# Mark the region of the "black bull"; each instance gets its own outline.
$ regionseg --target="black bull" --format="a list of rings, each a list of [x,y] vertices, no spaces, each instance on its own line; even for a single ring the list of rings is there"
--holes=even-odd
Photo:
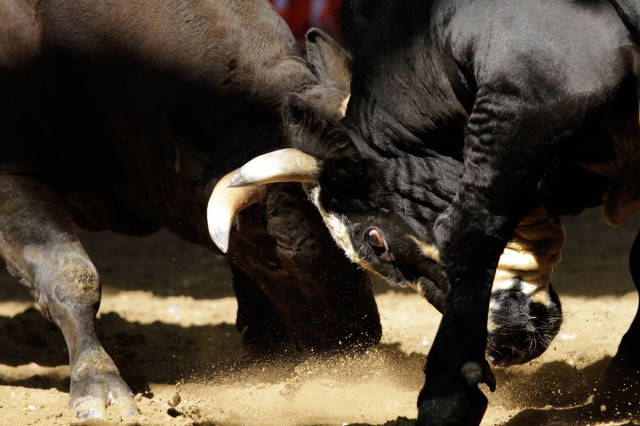
[[[561,322],[559,302],[549,283],[551,268],[557,261],[565,237],[557,216],[575,213],[604,203],[605,220],[613,225],[620,224],[640,207],[640,134],[638,108],[640,2],[619,3],[603,0],[586,2],[495,0],[459,1],[394,0],[385,2],[355,56],[351,96],[345,118],[339,123],[298,96],[291,96],[283,112],[292,149],[263,155],[246,164],[231,180],[231,187],[245,187],[277,181],[301,181],[338,244],[353,261],[386,277],[393,284],[414,285],[444,314],[425,367],[426,381],[418,399],[420,425],[479,425],[488,401],[476,385],[483,382],[493,390],[496,383],[487,361],[504,366],[527,361],[545,351]],[[620,413],[630,414],[627,402],[637,404],[637,393],[624,393],[627,385],[637,383],[640,361],[640,320],[637,315],[607,373],[607,386]],[[640,284],[640,243],[637,239],[631,254],[631,270],[637,288]],[[282,155],[295,160],[296,167],[279,167]]]
[[[302,56],[288,27],[265,0],[220,0],[203,2],[186,0],[45,1],[12,0],[0,3],[0,252],[10,272],[30,288],[45,315],[62,330],[69,349],[71,374],[70,405],[79,417],[102,417],[106,406],[116,403],[125,418],[138,412],[131,393],[96,337],[95,316],[101,299],[98,274],[74,233],[74,224],[88,230],[108,230],[142,237],[164,227],[188,241],[217,251],[208,233],[207,218],[225,216],[220,201],[237,194],[216,183],[253,156],[282,147],[280,105],[287,94],[296,92],[327,113],[342,116],[339,109],[349,90],[351,57],[320,30],[307,35],[307,57]],[[347,261],[332,240],[315,209],[297,184],[284,184],[258,193],[264,196],[237,219],[227,253],[239,306],[236,326],[251,349],[277,353],[287,348],[316,352],[369,346],[380,341],[381,325],[367,274]]]

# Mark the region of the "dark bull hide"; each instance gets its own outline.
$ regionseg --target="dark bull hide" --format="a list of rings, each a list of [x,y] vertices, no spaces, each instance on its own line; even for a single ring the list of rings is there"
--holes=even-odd
[[[477,386],[482,381],[493,390],[496,384],[487,360],[501,366],[524,362],[544,352],[562,322],[559,302],[550,285],[551,267],[558,261],[565,234],[557,217],[605,203],[605,220],[619,225],[640,207],[638,98],[640,3],[492,0],[461,1],[387,0],[355,57],[351,97],[345,119],[340,122],[294,94],[283,111],[291,145],[296,148],[267,154],[247,163],[230,182],[236,187],[283,181],[300,181],[317,207],[334,238],[351,260],[384,276],[392,285],[414,284],[444,315],[425,367],[426,381],[418,399],[418,425],[478,425],[488,402]],[[640,368],[640,319],[637,315],[606,375],[618,411],[628,410],[627,402],[638,403],[631,394],[625,400],[623,393]],[[637,269],[640,260],[639,241],[630,254],[635,285],[640,285]],[[270,167],[284,157],[295,160],[296,167]]]
[[[125,418],[138,412],[131,393],[95,335],[95,317],[100,301],[100,286],[97,272],[74,233],[74,223],[87,230],[110,230],[124,234],[143,236],[165,227],[184,239],[217,251],[209,235],[207,219],[227,217],[222,201],[236,197],[238,191],[216,183],[252,157],[284,146],[279,108],[286,95],[295,92],[327,114],[341,117],[340,106],[349,91],[351,57],[320,30],[307,34],[307,58],[302,56],[287,26],[265,0],[161,1],[118,0],[107,2],[76,0],[63,2],[14,0],[0,4],[0,199],[0,252],[10,272],[30,288],[45,315],[61,329],[69,347],[71,375],[70,404],[80,418],[102,417],[107,405],[116,403]],[[344,257],[321,222],[319,215],[298,184],[282,184],[258,191],[244,205],[252,204],[235,221],[227,253],[239,306],[237,325],[250,349],[273,353],[287,348],[317,352],[368,347],[380,341],[381,325],[367,274]]]

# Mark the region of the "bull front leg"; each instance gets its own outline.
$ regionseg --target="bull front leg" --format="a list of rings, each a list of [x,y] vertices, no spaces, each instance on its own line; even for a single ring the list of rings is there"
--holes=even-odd
[[[28,286],[46,318],[58,326],[62,332],[68,346],[71,377],[69,404],[79,419],[103,418],[106,406],[116,404],[119,408],[124,419],[133,416],[138,412],[131,392],[120,376],[116,366],[98,341],[95,328],[95,317],[100,304],[101,292],[98,274],[75,234],[63,200],[52,188],[34,178],[12,175],[0,175],[0,252],[11,274],[20,278],[20,282]]]
[[[479,425],[489,402],[476,385],[485,382],[493,392],[495,388],[495,379],[485,358],[488,311],[493,279],[499,258],[508,239],[500,236],[490,215],[481,217],[466,208],[473,206],[472,197],[460,197],[465,207],[453,208],[437,221],[436,229],[440,239],[441,261],[445,268],[450,287],[445,311],[425,367],[426,382],[418,398],[418,425]]]
[[[485,357],[488,312],[493,282],[500,257],[520,221],[540,204],[550,185],[549,178],[558,159],[555,150],[554,141],[546,142],[549,129],[532,124],[539,122],[552,125],[550,120],[535,116],[544,110],[544,106],[528,103],[513,96],[502,96],[495,86],[490,90],[480,89],[468,123],[464,154],[465,171],[458,192],[449,208],[442,213],[435,224],[435,232],[441,259],[450,287],[445,311],[425,367],[426,381],[418,399],[418,426],[451,425],[478,426],[489,402],[476,385],[485,382],[493,392],[496,383]]]

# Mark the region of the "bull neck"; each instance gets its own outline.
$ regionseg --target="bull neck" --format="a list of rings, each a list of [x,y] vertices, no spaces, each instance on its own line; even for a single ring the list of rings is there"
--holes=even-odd
[[[383,155],[407,156],[421,156],[433,151],[454,158],[460,158],[464,136],[463,131],[469,114],[461,100],[465,99],[469,88],[461,83],[456,66],[442,50],[449,50],[443,43],[443,30],[447,24],[434,25],[441,21],[433,16],[443,14],[441,2],[426,0],[418,3],[407,0],[399,0],[382,5],[383,13],[378,14],[375,31],[368,32],[365,42],[355,51],[351,98],[347,114],[353,126],[369,146]]]

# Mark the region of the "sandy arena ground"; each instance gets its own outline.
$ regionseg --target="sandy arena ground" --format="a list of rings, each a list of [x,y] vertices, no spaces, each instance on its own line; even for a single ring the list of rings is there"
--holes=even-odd
[[[109,233],[81,234],[84,245],[100,272],[104,290],[97,331],[106,350],[112,357],[135,394],[142,415],[121,423],[115,409],[107,409],[108,420],[78,422],[67,407],[69,375],[66,347],[60,332],[43,318],[25,288],[3,271],[0,275],[0,425],[12,425],[219,425],[413,425],[416,414],[415,402],[423,381],[422,367],[441,315],[413,291],[395,290],[376,280],[375,286],[385,334],[380,346],[364,355],[262,362],[249,360],[234,326],[237,305],[232,293],[229,270],[221,258],[163,232],[143,240],[118,236]],[[607,228],[598,211],[589,211],[578,218],[564,219],[569,241],[563,253],[563,262],[556,268],[553,283],[562,300],[566,319],[559,335],[546,353],[529,364],[504,370],[494,369],[499,389],[489,396],[490,405],[482,424],[515,426],[544,425],[634,425],[615,418],[615,409],[587,404],[596,384],[636,312],[638,299],[627,269],[627,254],[640,224],[638,216],[618,229]]]

